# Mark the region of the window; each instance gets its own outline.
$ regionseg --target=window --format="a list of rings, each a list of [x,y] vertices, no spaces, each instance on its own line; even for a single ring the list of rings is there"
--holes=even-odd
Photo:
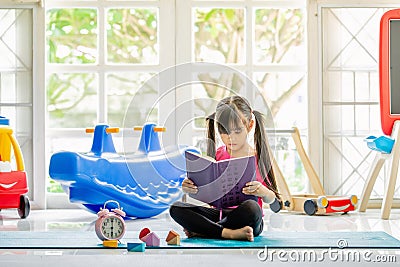
[[[92,137],[85,135],[84,128],[100,123],[123,128],[124,133],[114,136],[118,151],[123,151],[123,136],[129,135],[129,128],[149,120],[168,124],[166,142],[191,144],[201,146],[204,139],[204,116],[210,114],[215,107],[215,101],[231,93],[242,93],[263,111],[269,112],[265,105],[270,105],[270,127],[290,129],[294,124],[307,133],[306,47],[305,38],[305,1],[204,1],[189,1],[177,0],[175,6],[173,1],[125,1],[116,5],[114,1],[70,2],[46,1],[46,53],[47,133],[48,157],[57,150],[89,151]],[[283,169],[295,191],[303,191],[305,174],[295,153],[286,144],[290,135],[276,137],[280,147],[286,148],[276,152],[278,157],[285,162]],[[170,74],[167,83],[159,80],[158,84],[178,84],[187,62],[204,62],[222,64],[235,69],[232,74],[218,68],[200,67],[189,80],[198,82],[174,88],[166,86],[153,86],[153,75],[162,71]],[[59,192],[63,190],[49,179],[48,192]],[[181,107],[188,107],[191,112],[183,111]],[[249,82],[255,87],[249,89]],[[127,110],[130,118],[124,116]],[[189,100],[191,106],[184,105]]]
[[[372,135],[381,136],[382,132],[380,125],[378,64],[379,58],[379,22],[381,17],[389,8],[375,7],[345,6],[325,6],[321,5],[322,43],[322,63],[323,67],[322,76],[322,90],[324,157],[324,186],[329,194],[347,195],[351,194],[360,195],[375,155],[362,140],[366,137]],[[371,194],[371,198],[382,198],[385,182],[382,171]],[[397,187],[395,195],[398,195],[399,191]]]
[[[212,112],[216,101],[232,93],[244,94],[259,110],[267,113],[270,127],[287,129],[296,124],[307,136],[307,58],[305,37],[306,1],[197,1],[175,0],[151,1],[66,1],[48,0],[43,8],[26,9],[22,8],[2,9],[0,50],[9,60],[10,65],[0,65],[1,97],[0,106],[2,114],[8,116],[15,125],[17,136],[23,148],[27,171],[32,172],[30,183],[37,198],[44,199],[43,192],[47,187],[47,207],[57,206],[53,193],[62,192],[61,188],[48,177],[47,168],[40,164],[49,162],[51,154],[59,150],[90,151],[92,136],[85,134],[85,128],[100,123],[122,128],[121,133],[115,135],[114,140],[118,151],[135,150],[135,147],[124,148],[124,137],[138,138],[138,134],[132,131],[133,126],[140,125],[149,120],[157,122],[168,128],[163,141],[172,144],[176,142],[201,146],[204,135],[204,116]],[[292,188],[302,192],[305,174],[290,142],[289,134],[272,138],[276,154],[282,162],[282,168]],[[199,82],[174,88],[185,73],[178,68],[189,62],[203,62],[223,64],[224,69],[217,67],[198,67],[191,79]],[[187,99],[197,99],[190,102],[189,112],[181,109]],[[164,72],[172,75],[159,76],[154,80],[154,74]],[[32,66],[36,66],[37,75],[33,75]],[[36,54],[29,54],[32,44]],[[46,177],[47,185],[43,183],[43,173]],[[41,124],[45,110],[45,124]],[[36,9],[38,18],[33,20]],[[33,120],[40,124],[33,127]],[[234,71],[227,74],[226,68]],[[35,135],[39,143],[34,144]],[[15,23],[20,20],[28,23]],[[42,36],[45,44],[42,48]],[[271,109],[266,108],[266,102]]]
[[[238,93],[247,97],[255,108],[266,114],[269,128],[290,130],[295,125],[306,135],[308,130],[307,89],[307,56],[305,32],[306,18],[305,1],[183,1],[177,1],[178,12],[182,11],[182,16],[177,16],[177,25],[181,26],[180,40],[177,44],[177,51],[183,51],[177,58],[177,62],[211,62],[228,66],[223,70],[212,65],[204,68],[199,67],[197,74],[191,78],[194,83],[186,88],[189,94],[180,93],[178,103],[192,102],[192,113],[180,116],[183,121],[188,121],[192,118],[196,118],[187,131],[183,130],[179,139],[193,144],[205,151],[205,136],[204,125],[205,117],[213,112],[218,101],[226,96]],[[295,151],[288,131],[275,135],[271,133],[271,144],[292,192],[300,192],[305,190],[306,176],[302,165]]]
[[[28,179],[28,185],[30,189],[29,198],[33,199],[33,185],[34,163],[36,160],[33,156],[33,71],[33,57],[32,53],[33,39],[32,41],[33,31],[32,25],[33,17],[33,12],[32,8],[0,8],[0,53],[3,57],[0,61],[0,115],[10,119],[10,126],[20,146]],[[11,163],[15,163],[13,159]]]
[[[174,18],[169,16],[173,6],[173,1],[124,1],[124,3],[111,1],[71,1],[67,2],[55,1],[46,1],[46,89],[47,123],[46,140],[48,161],[52,153],[62,150],[86,152],[91,148],[92,136],[85,133],[85,128],[92,127],[99,123],[121,128],[121,133],[114,135],[114,141],[119,152],[128,152],[123,145],[123,138],[127,136],[138,137],[133,131],[134,125],[141,125],[146,121],[161,122],[164,105],[153,106],[154,101],[162,94],[164,89],[158,84],[143,86],[154,74],[169,66],[174,64],[173,43],[174,32],[168,32],[172,27]],[[63,191],[59,185],[48,178],[47,192],[56,193]],[[125,121],[125,113],[128,109],[130,119]],[[133,101],[140,101],[140,107],[135,106]],[[174,128],[167,127],[173,137]]]

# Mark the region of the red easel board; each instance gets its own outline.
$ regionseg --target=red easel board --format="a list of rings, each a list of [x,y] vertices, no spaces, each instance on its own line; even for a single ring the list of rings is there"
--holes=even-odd
[[[391,91],[392,87],[391,80],[391,75],[394,77],[399,77],[400,73],[395,72],[391,73],[391,64],[396,62],[390,62],[391,54],[390,48],[391,44],[391,30],[390,28],[391,22],[396,22],[399,29],[399,35],[397,40],[400,40],[400,9],[395,9],[386,12],[382,17],[380,24],[380,28],[379,67],[380,89],[380,101],[381,119],[381,123],[382,131],[387,135],[391,135],[393,126],[395,121],[400,119],[400,111],[392,112],[391,103],[398,103],[400,106],[400,99],[396,100],[396,102],[391,102]],[[400,48],[400,47],[396,47],[396,50]],[[400,63],[400,57],[399,59],[399,65]],[[400,91],[400,87],[398,90]]]

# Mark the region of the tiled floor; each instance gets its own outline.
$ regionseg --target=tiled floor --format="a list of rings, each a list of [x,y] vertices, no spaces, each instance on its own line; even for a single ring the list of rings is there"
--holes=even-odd
[[[113,250],[96,249],[64,250],[8,250],[2,249],[0,253],[0,266],[54,266],[58,267],[65,266],[115,266],[119,265],[128,266],[239,266],[283,265],[287,263],[277,259],[270,261],[261,261],[257,255],[261,251],[256,249],[220,249],[216,250],[208,249],[189,249],[147,250],[143,253],[129,253],[123,249]],[[318,232],[333,231],[385,231],[400,240],[400,210],[392,210],[390,220],[380,220],[380,210],[369,210],[365,213],[354,212],[344,215],[311,216],[285,212],[275,214],[265,209],[265,231],[302,231]],[[27,219],[23,220],[19,218],[16,210],[3,210],[0,214],[0,231],[94,231],[94,223],[97,216],[84,210],[33,210]],[[166,231],[173,229],[183,235],[182,229],[172,221],[167,213],[163,213],[155,218],[127,221],[127,231],[138,231],[144,227],[148,227],[154,231]],[[388,250],[373,250],[374,255],[394,255],[397,265],[400,261],[400,248]],[[339,262],[326,259],[322,264],[329,264],[353,266],[364,266],[372,262],[365,262],[343,261]],[[296,262],[301,265],[320,265],[322,262],[304,262]],[[384,263],[385,267],[394,263]],[[378,266],[375,262],[373,266]]]

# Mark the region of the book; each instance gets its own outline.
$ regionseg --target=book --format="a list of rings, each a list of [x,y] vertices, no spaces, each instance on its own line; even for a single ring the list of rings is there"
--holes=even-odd
[[[210,157],[186,151],[185,153],[187,177],[195,183],[198,189],[197,194],[189,194],[190,197],[199,200],[217,208],[225,208],[239,205],[241,203],[246,200],[251,199],[257,201],[257,197],[253,195],[247,195],[242,193],[243,186],[244,188],[247,182],[256,180],[256,165],[255,156],[249,156],[229,159],[218,161]]]

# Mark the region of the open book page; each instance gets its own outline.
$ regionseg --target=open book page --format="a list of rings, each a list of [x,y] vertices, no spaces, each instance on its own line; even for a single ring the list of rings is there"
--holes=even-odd
[[[193,181],[198,186],[198,192],[195,194],[188,194],[193,198],[202,201],[218,208],[223,208],[235,206],[248,199],[252,199],[257,200],[257,197],[243,194],[242,189],[245,185],[248,182],[256,179],[256,172],[255,157],[253,156],[229,159],[216,162],[214,159],[189,152],[185,153],[186,159],[187,177]]]

